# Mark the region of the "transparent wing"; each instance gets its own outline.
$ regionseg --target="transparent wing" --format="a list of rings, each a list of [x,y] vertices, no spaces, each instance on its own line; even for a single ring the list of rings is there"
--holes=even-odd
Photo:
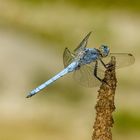
[[[68,48],[65,48],[63,55],[63,61],[64,67],[66,67],[72,62],[74,58],[74,54],[70,52]]]
[[[88,39],[91,33],[90,31],[86,36],[78,46],[74,51],[76,54],[85,49],[87,45]]]
[[[94,73],[95,63],[90,63],[92,64],[87,64],[82,66],[78,69],[74,71],[74,80],[75,80],[81,85],[87,87],[93,87],[98,86],[102,83],[94,76]],[[97,69],[97,75],[102,79],[104,76],[104,71],[100,69]]]
[[[135,59],[133,55],[129,53],[109,53],[111,54],[107,57],[102,59],[106,65],[111,59],[111,56],[114,56],[116,59],[116,68],[120,68],[125,67],[131,65],[135,62]]]

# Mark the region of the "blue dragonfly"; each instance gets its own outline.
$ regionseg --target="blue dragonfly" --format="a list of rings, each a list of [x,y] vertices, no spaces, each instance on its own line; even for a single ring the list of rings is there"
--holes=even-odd
[[[89,37],[91,33],[90,31],[86,36],[81,42],[76,49],[72,52],[67,48],[65,48],[63,55],[63,57],[64,69],[53,77],[44,83],[32,90],[27,96],[27,98],[31,97],[36,94],[40,91],[48,86],[60,78],[65,75],[72,72],[74,73],[74,79],[83,86],[88,87],[93,87],[98,86],[101,84],[104,74],[104,72],[107,66],[107,64],[110,60],[113,55],[116,59],[116,68],[120,68],[123,67],[128,66],[134,63],[135,59],[133,55],[129,53],[110,53],[110,51],[109,47],[105,45],[101,45],[98,49],[96,48],[88,48],[86,47],[88,42]]]

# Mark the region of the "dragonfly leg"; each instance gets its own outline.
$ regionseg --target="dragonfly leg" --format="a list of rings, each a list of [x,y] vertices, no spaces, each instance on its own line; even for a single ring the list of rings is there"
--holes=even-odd
[[[101,82],[103,82],[107,84],[108,86],[108,84],[105,80],[100,78],[99,76],[98,78],[97,71],[98,65],[98,61],[96,61],[95,64],[94,72],[94,76]]]
[[[109,67],[107,66],[109,65],[105,64],[101,58],[99,58],[100,61],[105,68]]]
[[[94,75],[100,82],[104,81],[99,77],[98,78],[97,71],[98,65],[98,61],[95,62],[94,73]]]

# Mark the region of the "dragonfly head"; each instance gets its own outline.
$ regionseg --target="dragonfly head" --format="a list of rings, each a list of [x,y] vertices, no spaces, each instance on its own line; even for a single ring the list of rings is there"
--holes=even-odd
[[[104,57],[108,56],[110,50],[108,46],[104,45],[101,45],[99,48],[99,50],[101,54],[102,57]]]

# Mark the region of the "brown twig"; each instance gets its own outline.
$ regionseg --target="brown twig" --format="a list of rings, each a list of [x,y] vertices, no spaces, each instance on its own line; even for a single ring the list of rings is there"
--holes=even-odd
[[[116,81],[115,66],[115,57],[112,57],[105,72],[105,76],[103,81],[104,81],[101,86],[98,92],[99,93],[97,99],[98,99],[97,103],[95,107],[96,111],[96,119],[93,128],[94,129],[93,133],[92,140],[112,140],[112,136],[111,127],[113,127],[113,123],[114,123],[113,119],[112,114],[115,109],[114,100],[115,93],[117,80]]]

